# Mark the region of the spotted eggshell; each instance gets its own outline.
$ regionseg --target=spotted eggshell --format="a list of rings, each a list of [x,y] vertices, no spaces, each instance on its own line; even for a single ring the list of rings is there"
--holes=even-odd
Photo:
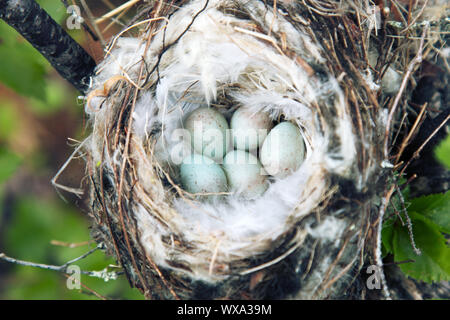
[[[267,178],[267,174],[266,174],[257,158],[248,152],[241,150],[233,150],[226,155],[223,162],[223,167],[226,174],[229,185],[230,191],[238,193],[243,198],[250,200],[250,199],[254,199],[262,195],[268,188]]]
[[[192,145],[196,153],[206,156],[216,161],[221,161],[228,150],[229,139],[227,137],[229,127],[227,121],[223,115],[215,109],[207,107],[202,107],[193,111],[185,120],[184,127],[189,131]]]
[[[273,128],[269,133],[264,142],[260,151],[260,160],[267,173],[276,177],[283,178],[299,168],[304,159],[305,149],[304,141],[299,128],[290,122],[282,122]]]
[[[192,154],[183,160],[180,166],[180,177],[183,188],[187,191],[194,194],[197,193],[210,193],[227,192],[227,178],[221,166],[208,157],[197,154]]]
[[[233,143],[236,149],[251,151],[257,149],[262,144],[268,133],[273,126],[272,120],[266,112],[254,112],[245,107],[241,107],[234,112],[230,122]]]

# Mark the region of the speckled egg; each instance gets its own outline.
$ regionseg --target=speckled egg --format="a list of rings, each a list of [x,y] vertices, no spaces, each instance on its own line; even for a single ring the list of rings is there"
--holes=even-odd
[[[305,149],[304,141],[299,128],[290,122],[282,122],[273,128],[268,135],[265,140],[260,151],[260,160],[267,173],[276,177],[283,178],[299,168],[304,159]]]
[[[184,159],[180,167],[180,176],[182,187],[187,191],[194,194],[197,193],[211,193],[226,192],[228,188],[226,175],[220,165],[216,163],[211,159],[205,156],[197,154],[192,154]]]
[[[208,157],[216,161],[221,161],[225,154],[227,153],[229,145],[229,139],[227,139],[228,131],[229,127],[227,121],[223,115],[215,109],[207,107],[202,107],[195,110],[190,114],[188,116],[185,121],[184,126],[189,132],[191,136],[191,142],[194,149],[197,153]]]
[[[256,157],[246,151],[240,150],[233,150],[226,155],[223,162],[223,167],[226,174],[229,185],[230,191],[238,193],[243,198],[248,200],[257,198],[263,194],[268,189],[267,175]]]
[[[230,121],[230,125],[232,132],[232,140],[236,149],[245,150],[249,150],[249,151],[257,149],[262,144],[268,133],[272,129],[273,125],[272,120],[266,112],[254,112],[245,107],[241,107],[235,111]]]

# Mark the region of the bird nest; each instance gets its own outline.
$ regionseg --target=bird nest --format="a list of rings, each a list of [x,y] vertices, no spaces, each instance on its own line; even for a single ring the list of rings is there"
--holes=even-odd
[[[277,2],[212,0],[180,3],[179,7],[164,5],[154,6],[151,17],[134,24],[127,29],[141,28],[137,37],[126,37],[120,34],[110,43],[103,62],[98,66],[89,91],[85,108],[93,133],[81,144],[86,156],[93,222],[93,235],[122,265],[131,284],[137,287],[149,298],[234,298],[243,299],[278,298],[329,298],[346,296],[365,261],[379,262],[379,227],[384,207],[383,196],[392,173],[385,147],[390,135],[391,116],[386,107],[390,91],[401,85],[394,70],[389,70],[388,51],[393,50],[393,40],[369,41],[374,15],[361,2],[352,1],[344,8],[334,1],[283,1]],[[285,178],[271,178],[267,191],[257,199],[246,200],[231,192],[208,200],[185,191],[179,181],[179,168],[172,157],[180,142],[172,138],[190,113],[201,107],[215,108],[228,119],[235,110],[245,107],[255,113],[264,112],[276,123],[287,120],[299,127],[306,146],[306,156],[301,166]],[[379,80],[390,71],[392,80],[386,84]],[[410,59],[393,61],[399,66],[406,66]],[[376,57],[372,66],[368,63],[371,55]]]

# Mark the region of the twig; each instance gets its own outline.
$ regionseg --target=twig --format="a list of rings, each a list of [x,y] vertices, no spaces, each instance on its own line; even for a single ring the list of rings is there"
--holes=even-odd
[[[388,150],[389,134],[392,121],[396,110],[405,89],[406,89],[406,85],[416,65],[422,62],[423,56],[422,56],[424,45],[425,36],[427,31],[428,31],[429,25],[426,25],[423,31],[418,51],[414,59],[410,63],[407,69],[405,76],[404,76],[398,93],[390,109],[386,126],[384,146],[384,153],[385,159],[388,159]]]
[[[413,155],[401,170],[400,175],[404,175],[403,174],[405,170],[410,164],[412,161],[418,157],[421,151],[426,145],[436,134],[448,121],[450,118],[450,113],[442,122],[432,133],[424,142],[414,153]]]
[[[399,152],[397,154],[395,163],[397,164],[406,147],[419,126],[419,124],[421,121],[425,112],[427,106],[427,102],[422,106],[421,110],[414,123],[406,138],[402,141]]]
[[[107,300],[109,299],[105,297],[96,292],[95,290],[91,289],[84,284],[80,281],[80,285],[90,293],[91,293],[97,297],[102,300]],[[69,275],[65,274],[63,275],[67,278],[69,278]]]
[[[64,164],[52,179],[51,181],[52,185],[56,188],[59,188],[66,191],[74,194],[80,198],[83,194],[84,193],[82,189],[69,187],[62,185],[56,182],[59,177],[69,164],[76,155],[83,147],[87,140],[84,140],[74,151]]]
[[[205,0],[205,4],[192,18],[192,19],[188,25],[174,41],[166,46],[163,43],[163,48],[158,55],[157,60],[155,64],[152,69],[148,72],[144,83],[147,83],[151,75],[156,70],[158,70],[161,59],[165,52],[179,41],[184,35],[184,34],[188,32],[193,24],[196,20],[198,16],[206,10],[209,4],[209,0]],[[165,29],[164,31],[164,39],[165,37]]]
[[[406,260],[395,262],[384,263],[384,266],[394,265],[398,265],[408,263],[412,263],[416,262],[415,260],[411,259],[407,260]]]
[[[417,255],[421,255],[421,251],[416,245],[414,238],[412,223],[412,222],[408,214],[405,204],[404,198],[402,193],[397,184],[396,183],[395,187],[398,194],[401,202],[402,204],[402,210],[406,218],[406,223],[408,230],[410,241],[414,251]]]
[[[397,217],[398,217],[400,221],[402,226],[406,225],[405,224],[401,216],[394,203],[392,203],[392,205],[394,208],[394,212]],[[403,208],[404,208],[403,204],[402,207]]]
[[[382,244],[381,235],[383,224],[383,218],[390,200],[395,188],[393,185],[389,190],[385,192],[385,196],[382,198],[382,202],[380,207],[379,214],[377,219],[378,227],[377,225],[376,245],[374,248],[374,256],[375,262],[377,266],[380,271],[380,278],[382,286],[382,292],[385,298],[389,300],[391,299],[390,294],[385,276],[383,269],[382,252],[381,253]]]
[[[126,25],[119,20],[131,9],[131,6],[120,13],[117,17],[111,18],[112,21],[102,30],[102,33],[106,33],[106,31],[107,31],[115,24],[121,25],[122,27],[126,27]]]
[[[450,18],[449,17],[445,17],[438,20],[429,21],[427,20],[420,22],[412,24],[408,27],[409,29],[413,28],[414,29],[418,29],[426,25],[435,26],[446,23],[450,22]],[[393,27],[397,29],[402,29],[402,31],[405,27],[405,26],[402,22],[396,21],[387,21],[386,24]],[[411,36],[410,39],[414,39]],[[398,36],[401,37],[406,37],[404,36]],[[388,35],[391,36],[393,35]]]
[[[276,258],[268,262],[252,268],[243,271],[238,274],[242,275],[246,275],[267,268],[272,265],[276,264],[284,259],[295,251],[302,244],[301,240],[293,246],[288,250]]]
[[[127,2],[118,7],[111,11],[107,13],[101,17],[95,20],[95,24],[99,24],[104,21],[110,18],[124,10],[129,8],[140,1],[141,0],[131,0]]]
[[[85,258],[102,247],[103,246],[99,245],[84,254],[61,265],[60,266],[37,263],[16,259],[8,256],[3,253],[0,253],[0,259],[7,262],[25,266],[38,268],[48,270],[60,272],[65,274],[69,274],[67,271],[68,267],[75,262],[76,262]],[[122,274],[124,272],[109,272],[106,268],[100,271],[80,271],[80,273],[88,276],[102,279],[105,281],[113,280],[117,279],[118,275]]]
[[[104,56],[108,56],[111,52],[111,51],[115,44],[122,34],[130,30],[131,29],[143,24],[147,23],[161,20],[165,20],[168,24],[168,19],[165,17],[157,17],[155,18],[151,18],[143,20],[132,25],[126,28],[120,32],[116,35],[115,36],[111,43],[105,51],[106,51],[106,55]],[[136,83],[135,87],[139,88],[139,87]]]
[[[407,31],[413,26],[414,26],[416,22],[423,13],[425,9],[427,6],[429,0],[425,0],[425,1],[420,11],[415,17],[412,22],[408,21],[408,26],[403,30],[399,33],[403,33]]]
[[[84,254],[78,257],[67,262],[61,266],[61,268],[66,267],[78,261],[83,259],[96,251],[102,248],[102,245],[99,245],[94,248],[90,250]]]
[[[70,243],[57,240],[52,240],[49,242],[53,245],[57,246],[61,246],[70,248],[74,248],[82,246],[88,245],[93,242],[90,241],[86,241],[78,243]]]
[[[91,24],[98,36],[102,45],[102,47],[104,47],[106,46],[106,42],[101,32],[98,27],[99,26],[95,23],[95,19],[91,11],[84,0],[80,0],[80,1],[82,5],[85,10],[89,20],[90,20]]]

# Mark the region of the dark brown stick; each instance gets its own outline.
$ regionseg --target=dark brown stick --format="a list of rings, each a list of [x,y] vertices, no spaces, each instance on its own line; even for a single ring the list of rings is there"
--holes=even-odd
[[[76,42],[68,35],[62,27],[58,24],[33,0],[0,0],[0,18],[15,29],[43,55],[58,72],[59,74],[73,85],[80,91],[85,93],[89,86],[89,78],[95,68],[96,64],[90,55]]]

